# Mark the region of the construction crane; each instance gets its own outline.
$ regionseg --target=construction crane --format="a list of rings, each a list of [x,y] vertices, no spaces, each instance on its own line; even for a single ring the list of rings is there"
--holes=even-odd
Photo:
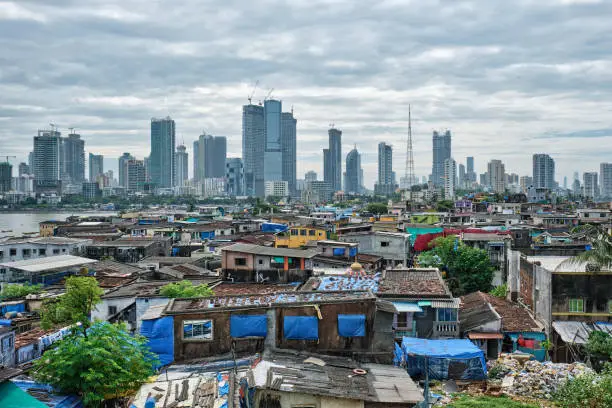
[[[247,99],[248,99],[249,104],[251,104],[251,102],[257,87],[259,83],[259,80],[257,80],[253,88],[251,93],[250,94]]]
[[[5,157],[6,159],[6,163],[9,163],[9,158],[16,158],[16,156],[12,155],[4,155],[0,157]]]
[[[70,132],[69,134],[74,134],[74,132],[75,128],[73,127],[69,127],[71,128],[68,128]]]
[[[268,98],[269,100],[272,93],[274,91],[274,87],[273,89],[272,87],[264,99],[264,101],[268,100]]]

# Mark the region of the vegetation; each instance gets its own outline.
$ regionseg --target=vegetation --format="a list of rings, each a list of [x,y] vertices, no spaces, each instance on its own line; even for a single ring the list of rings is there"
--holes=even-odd
[[[612,335],[606,332],[600,331],[594,331],[589,334],[589,338],[585,347],[588,356],[593,366],[593,368],[599,371],[603,368],[605,363],[612,361]]]
[[[170,283],[160,288],[160,295],[170,298],[188,298],[209,297],[214,295],[214,292],[205,284],[195,285],[190,281],[185,280],[175,283]]]
[[[436,211],[441,212],[447,212],[454,208],[454,201],[448,200],[441,200],[436,203]]]
[[[497,286],[490,291],[489,293],[494,296],[502,298],[505,298],[508,290],[507,284],[503,284],[498,286]]]
[[[382,203],[371,203],[369,204],[368,204],[365,210],[367,212],[378,215],[383,214],[387,214],[388,212],[388,208],[386,204]]]
[[[38,284],[37,285],[23,284],[25,285],[17,284],[7,284],[3,289],[0,295],[0,299],[4,299],[21,298],[26,296],[30,294],[36,294],[42,292],[42,285]]]
[[[419,256],[418,261],[419,265],[425,267],[437,267],[445,272],[449,288],[455,296],[459,296],[476,291],[488,291],[492,289],[493,268],[491,264],[490,259],[486,251],[480,249],[469,247],[462,242],[455,236],[439,237],[432,242],[433,248],[429,251],[425,252]]]
[[[56,343],[55,347],[45,352],[43,357],[34,362],[33,376],[37,380],[51,385],[66,393],[76,394],[82,397],[86,406],[100,406],[104,400],[113,399],[138,389],[153,373],[153,368],[156,363],[155,355],[150,352],[146,346],[146,338],[138,335],[132,336],[128,333],[124,324],[113,324],[98,322],[88,329],[87,336],[81,332],[73,334]]]
[[[587,225],[575,232],[582,233],[591,240],[591,248],[565,261],[564,264],[573,265],[584,263],[586,263],[588,269],[596,271],[606,269],[612,269],[612,237],[606,233],[591,225]]]
[[[450,408],[539,408],[539,405],[517,401],[511,399],[503,396],[499,397],[482,396],[474,397],[466,395],[462,395],[456,400],[447,406]]]
[[[570,379],[561,386],[554,396],[555,403],[562,408],[586,407],[593,408],[603,408],[612,407],[612,371],[609,366],[606,371],[600,375],[592,374],[586,374],[576,378]]]

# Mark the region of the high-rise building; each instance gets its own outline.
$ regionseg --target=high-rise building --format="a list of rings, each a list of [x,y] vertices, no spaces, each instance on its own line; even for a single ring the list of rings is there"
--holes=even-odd
[[[505,192],[506,184],[506,180],[505,167],[501,160],[491,160],[487,166],[487,184],[493,191],[497,193],[501,193]]]
[[[128,161],[136,159],[129,153],[125,151],[122,156],[119,157],[118,162],[118,178],[119,186],[127,188],[128,187],[127,168]]]
[[[313,181],[317,181],[317,173],[313,171],[309,171],[305,173],[305,181],[308,182]]]
[[[288,182],[283,180],[277,180],[273,181],[265,181],[265,196],[267,197],[271,196],[280,197],[286,197],[289,195],[288,186]]]
[[[342,131],[333,127],[328,130],[329,144],[328,149],[323,149],[324,163],[324,180],[328,183],[333,193],[342,189],[342,149],[341,147]]]
[[[176,182],[177,186],[184,186],[186,181],[188,180],[188,154],[184,145],[179,145],[177,148],[175,162],[176,160]]]
[[[243,106],[242,121],[242,157],[244,169],[246,195],[261,197],[265,196],[264,177],[264,157],[265,143],[264,106],[250,104]]]
[[[519,178],[518,174],[514,173],[509,173],[511,174],[506,174],[506,186],[519,184]]]
[[[598,176],[597,172],[585,172],[583,175],[583,194],[585,198],[595,199],[599,197],[598,180]]]
[[[432,179],[435,186],[445,186],[444,171],[445,161],[451,157],[451,132],[448,130],[443,133],[440,133],[434,130],[432,139],[433,147]]]
[[[27,174],[31,174],[31,169],[29,165],[24,162],[23,162],[19,164],[18,171],[18,176],[26,175]]]
[[[563,181],[563,188],[567,190],[568,186],[568,180],[567,176],[564,176]]]
[[[157,118],[151,118],[151,133],[150,176],[151,181],[156,187],[165,188],[173,187],[176,185],[175,140],[175,122],[169,117],[159,119]]]
[[[95,182],[83,182],[82,185],[82,194],[85,200],[92,200],[96,198],[101,196],[101,191],[99,183],[94,181]]]
[[[519,183],[522,191],[525,192],[527,191],[527,188],[533,185],[533,178],[529,176],[523,176],[519,178]]]
[[[96,155],[89,152],[89,181],[94,183],[99,175],[104,174],[103,155]]]
[[[12,186],[12,166],[8,161],[0,163],[0,193],[4,193],[10,191]]]
[[[279,181],[283,179],[281,140],[281,121],[282,103],[278,100],[269,99],[264,101],[265,127],[264,175],[264,181]]]
[[[443,183],[444,191],[444,198],[447,200],[454,200],[455,196],[456,184],[456,164],[455,160],[451,158],[447,158],[444,162],[443,169],[443,175],[444,185]]]
[[[79,184],[83,182],[85,178],[85,163],[84,140],[81,139],[79,134],[71,133],[66,138],[62,138],[61,158],[60,159],[61,164],[60,173],[61,178],[67,182],[75,184]]]
[[[32,151],[28,153],[28,165],[30,169],[31,173],[32,174],[34,167],[34,152]]]
[[[332,192],[329,183],[322,181],[315,181],[306,181],[306,186],[302,193],[302,202],[309,204],[313,204],[325,202],[331,200],[332,196]]]
[[[362,177],[361,160],[361,156],[355,146],[355,148],[348,153],[346,157],[345,187],[344,189],[345,193],[352,194],[361,194],[362,190]]]
[[[197,156],[197,160],[194,161],[194,178],[197,182],[207,178],[223,178],[225,175],[225,167],[227,152],[227,139],[223,136],[214,136],[203,133],[194,144],[194,148],[198,149]]]
[[[196,181],[196,182],[200,180],[199,170],[200,168],[199,147],[199,139],[193,142],[193,152],[192,156],[193,158],[193,180]]]
[[[467,176],[466,169],[465,165],[461,163],[458,167],[458,185],[460,188],[464,188],[467,184]]]
[[[612,163],[600,163],[600,183],[601,187],[600,190],[601,196],[609,199],[612,198]]]
[[[392,160],[393,151],[392,150],[392,146],[383,142],[378,143],[378,179],[375,188],[376,194],[385,195],[391,195],[395,189],[394,176]]]
[[[33,157],[35,181],[36,185],[57,185],[60,179],[61,141],[61,136],[60,132],[53,130],[49,131],[43,130],[39,130],[38,135],[34,137]]]
[[[466,158],[467,172],[467,174],[475,173],[474,166],[474,157],[470,156]]]
[[[144,191],[145,181],[145,175],[144,162],[140,160],[133,159],[128,161],[126,165],[127,175],[127,190],[131,192],[140,192]]]
[[[282,164],[282,180],[287,181],[288,183],[290,194],[294,195],[296,192],[296,166],[297,158],[296,143],[297,121],[294,117],[292,112],[281,112],[281,142]]]
[[[231,196],[241,196],[245,195],[244,174],[244,170],[243,163],[241,158],[228,158],[226,161],[226,168],[225,172],[226,186],[226,192]]]
[[[555,188],[555,161],[547,154],[533,154],[533,186],[536,188],[546,188],[551,190]]]

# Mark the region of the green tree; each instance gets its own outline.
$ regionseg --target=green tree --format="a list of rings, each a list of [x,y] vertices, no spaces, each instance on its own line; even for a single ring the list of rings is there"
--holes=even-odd
[[[454,201],[448,200],[441,200],[436,203],[436,211],[441,212],[447,212],[454,208]]]
[[[612,269],[612,237],[606,233],[591,226],[587,227],[585,226],[584,230],[585,236],[591,238],[591,245],[589,249],[563,262],[563,264],[570,265],[575,265],[585,263],[587,268],[591,271],[598,271],[604,269]]]
[[[371,203],[367,205],[366,210],[368,212],[378,215],[383,214],[387,214],[388,210],[388,208],[386,204],[382,203]]]
[[[160,295],[170,298],[186,298],[209,297],[214,295],[214,292],[205,284],[195,285],[190,281],[185,280],[175,283],[170,283],[160,288]]]
[[[25,297],[26,295],[40,293],[42,290],[42,285],[38,284],[38,285],[23,284],[25,285],[17,284],[7,284],[2,290],[0,294],[0,299],[8,299]]]
[[[76,394],[82,397],[87,407],[98,407],[105,400],[117,398],[128,392],[134,392],[153,374],[156,357],[146,346],[146,338],[138,335],[132,336],[128,333],[124,324],[111,324],[104,322],[98,322],[88,329],[88,336],[80,332],[71,335],[56,343],[55,347],[45,352],[43,356],[34,363],[33,377],[37,380],[51,385],[66,393]]]
[[[41,308],[41,321],[43,328],[49,328],[55,325],[62,324],[73,324],[80,322],[80,329],[84,336],[87,336],[87,329],[91,326],[90,319],[91,312],[100,301],[103,290],[100,288],[96,279],[92,277],[82,277],[72,276],[67,279],[65,284],[66,292],[57,299],[50,300],[44,302]]]

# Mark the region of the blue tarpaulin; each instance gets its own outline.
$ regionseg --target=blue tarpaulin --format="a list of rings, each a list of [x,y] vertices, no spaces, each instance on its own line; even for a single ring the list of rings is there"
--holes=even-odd
[[[273,233],[283,232],[288,230],[288,226],[284,224],[270,223],[263,223],[261,227],[261,231],[264,232],[275,232]]]
[[[318,340],[318,321],[317,317],[303,316],[285,316],[283,326],[285,339],[300,340]]]
[[[174,356],[174,348],[173,317],[167,316],[162,318],[147,320],[143,320],[141,326],[140,333],[148,339],[148,345],[153,353],[158,354],[159,363],[157,368],[167,365],[173,362]]]
[[[16,312],[18,313],[25,312],[25,304],[23,303],[18,303],[16,304],[1,304],[0,307],[0,314],[4,314],[8,312]]]
[[[265,315],[231,315],[230,320],[230,334],[232,338],[259,337],[266,337],[267,333],[267,316]]]
[[[365,314],[338,314],[338,332],[340,336],[345,337],[365,337]]]
[[[333,248],[333,256],[344,256],[345,250],[344,248]]]
[[[403,337],[402,345],[403,358],[407,365],[408,373],[412,376],[422,375],[427,364],[430,379],[444,380],[448,379],[483,380],[487,378],[486,364],[483,351],[473,344],[470,340],[466,339],[432,340],[408,337]]]
[[[352,247],[354,248],[350,248],[349,252],[349,256],[352,257],[356,256],[358,252],[358,248],[356,247]]]

